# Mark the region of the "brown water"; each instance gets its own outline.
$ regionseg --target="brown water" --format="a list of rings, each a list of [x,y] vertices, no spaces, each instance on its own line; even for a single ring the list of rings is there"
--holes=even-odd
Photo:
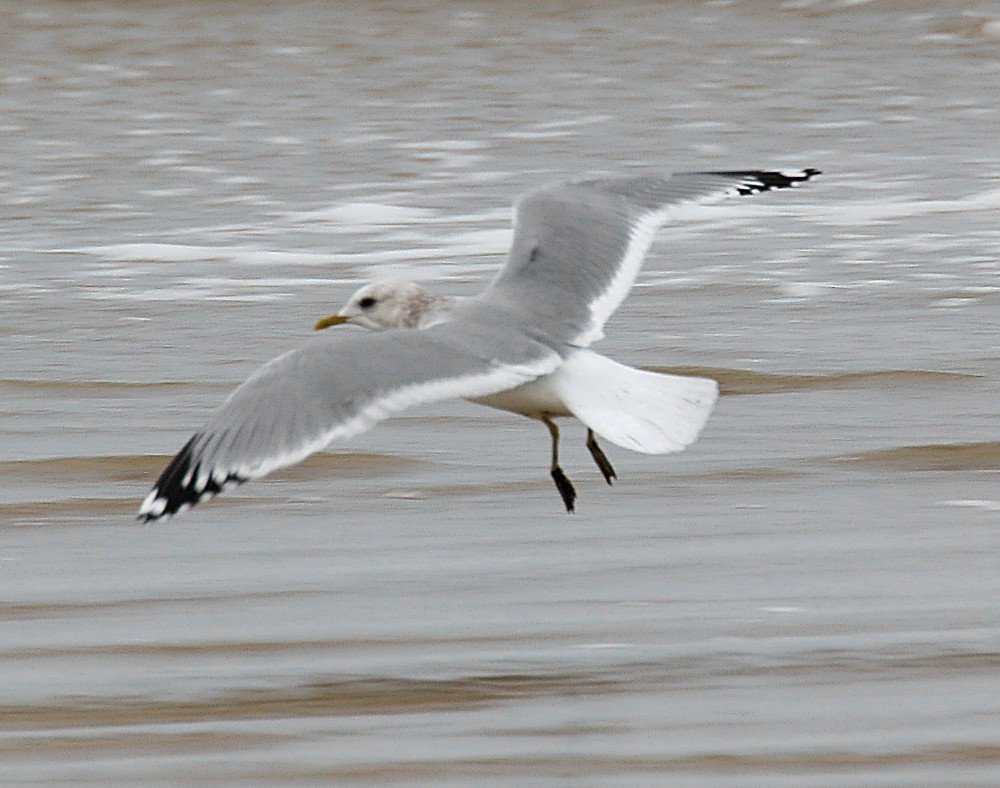
[[[571,4],[44,4],[0,5],[0,240],[0,784],[201,785],[991,786],[1000,784],[1000,432],[999,428],[1000,13],[988,2]],[[580,426],[565,426],[564,465],[580,491],[577,515],[565,515],[547,473],[548,435],[540,425],[461,402],[424,408],[156,527],[134,525],[134,509],[161,468],[210,410],[260,363],[302,341],[314,321],[372,276],[411,276],[447,293],[474,293],[503,261],[513,197],[527,188],[577,173],[809,165],[826,173],[808,188],[720,207],[663,232],[632,295],[609,325],[600,351],[638,367],[715,376],[724,395],[700,442],[680,456],[652,457],[608,449],[620,479],[609,489],[589,461]]]

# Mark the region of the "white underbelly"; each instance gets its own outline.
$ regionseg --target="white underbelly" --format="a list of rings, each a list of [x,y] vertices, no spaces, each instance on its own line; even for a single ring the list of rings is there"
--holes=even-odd
[[[566,416],[572,415],[550,381],[554,375],[558,375],[560,370],[558,369],[551,375],[547,375],[517,387],[483,397],[469,398],[472,402],[534,418]]]
[[[718,395],[718,386],[715,380],[655,373],[625,366],[588,350],[580,350],[568,356],[563,364],[550,374],[514,388],[483,397],[471,398],[473,402],[539,419],[544,417],[573,416],[595,432],[616,445],[645,453],[665,453],[681,450],[695,440],[710,413]]]

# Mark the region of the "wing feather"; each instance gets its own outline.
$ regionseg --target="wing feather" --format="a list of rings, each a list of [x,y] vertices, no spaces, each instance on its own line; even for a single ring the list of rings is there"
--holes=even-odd
[[[346,329],[340,336],[319,336],[299,350],[287,353],[263,366],[234,392],[173,458],[140,507],[139,520],[146,522],[172,515],[229,487],[300,461],[331,442],[364,432],[380,420],[415,405],[454,398],[482,396],[511,388],[553,371],[563,360],[554,350],[499,325],[493,326],[481,315],[479,320],[455,320],[421,331],[352,332]]]
[[[667,178],[634,177],[585,180],[549,186],[526,195],[517,205],[513,245],[506,265],[485,292],[455,309],[450,319],[426,329],[323,336],[264,365],[239,387],[187,442],[168,465],[140,507],[139,519],[148,522],[176,513],[230,487],[301,460],[331,442],[364,432],[380,420],[411,406],[445,399],[481,397],[517,386],[554,371],[574,348],[585,347],[602,336],[603,325],[630,290],[658,228],[689,205],[794,186],[820,173],[809,169],[794,173],[757,170],[675,174]]]
[[[507,263],[482,297],[517,306],[554,347],[563,344],[585,347],[603,336],[603,325],[629,293],[658,228],[693,205],[706,204],[732,196],[748,195],[798,185],[820,173],[810,168],[796,173],[760,170],[682,173],[667,177],[629,177],[582,180],[545,187],[525,195],[516,205],[515,232]]]

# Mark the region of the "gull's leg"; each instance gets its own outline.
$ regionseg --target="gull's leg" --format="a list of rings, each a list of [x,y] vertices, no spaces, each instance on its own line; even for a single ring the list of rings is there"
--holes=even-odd
[[[599,469],[602,473],[607,483],[611,485],[613,479],[617,477],[616,473],[609,460],[597,442],[595,434],[592,429],[588,429],[586,445]]]
[[[541,419],[549,429],[552,439],[552,456],[550,472],[568,512],[574,512],[574,502],[576,498],[576,490],[559,465],[558,456],[559,429],[553,420],[547,416],[543,416]]]

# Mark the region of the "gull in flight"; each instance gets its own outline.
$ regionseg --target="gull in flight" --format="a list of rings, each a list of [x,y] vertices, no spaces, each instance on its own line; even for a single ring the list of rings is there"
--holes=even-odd
[[[793,172],[757,170],[679,173],[668,177],[616,177],[562,182],[527,193],[517,203],[513,242],[506,264],[481,295],[462,299],[438,296],[411,282],[376,282],[359,289],[339,312],[316,322],[316,330],[350,322],[374,332],[327,332],[262,366],[229,396],[176,454],[140,506],[138,520],[148,522],[174,515],[231,487],[300,461],[334,441],[346,439],[411,406],[459,397],[540,420],[552,437],[550,473],[567,511],[574,512],[576,491],[558,463],[559,431],[554,419],[571,415],[587,426],[587,447],[608,485],[617,475],[596,437],[638,452],[657,454],[681,451],[696,439],[719,395],[715,380],[647,372],[619,364],[588,348],[603,336],[603,326],[631,289],[658,228],[693,205],[794,186],[820,174],[815,168]]]

